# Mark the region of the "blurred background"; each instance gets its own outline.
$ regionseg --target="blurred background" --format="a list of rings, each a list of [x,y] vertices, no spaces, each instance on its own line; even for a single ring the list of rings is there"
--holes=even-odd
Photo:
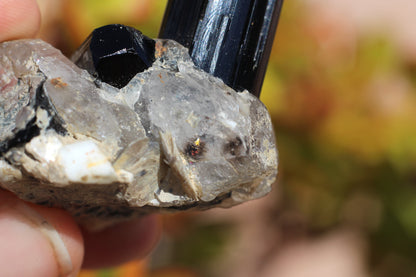
[[[120,267],[98,271],[82,271],[81,277],[105,276],[188,277],[222,276],[233,277],[307,277],[416,276],[416,33],[414,13],[416,6],[415,0],[380,1],[376,0],[288,0],[284,4],[261,97],[271,114],[275,128],[280,157],[279,176],[272,192],[267,197],[225,210],[217,209],[200,213],[184,213],[162,217],[164,228],[162,241],[152,255],[145,260],[132,262]],[[43,24],[39,36],[69,54],[83,41],[94,28],[111,23],[120,23],[134,26],[150,37],[157,37],[166,2],[159,0],[38,0],[43,14]]]

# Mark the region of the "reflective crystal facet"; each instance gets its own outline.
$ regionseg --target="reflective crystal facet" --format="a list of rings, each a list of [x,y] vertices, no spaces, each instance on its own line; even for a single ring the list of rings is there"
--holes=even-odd
[[[155,51],[155,41],[145,36],[139,31],[131,27],[118,24],[111,24],[95,29],[79,49],[72,58],[78,66],[89,71],[92,75],[96,75],[101,80],[109,84],[118,88],[124,87],[136,74],[145,70],[151,66],[155,59],[154,55]]]

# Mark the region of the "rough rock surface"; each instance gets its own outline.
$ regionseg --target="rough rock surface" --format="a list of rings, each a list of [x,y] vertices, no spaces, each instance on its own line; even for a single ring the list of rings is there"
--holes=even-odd
[[[0,186],[15,193],[22,199],[44,205],[62,207],[72,213],[81,223],[93,228],[100,228],[113,222],[151,212],[209,208],[218,206],[227,207],[263,196],[269,192],[277,174],[277,154],[274,135],[269,115],[264,105],[247,91],[236,92],[219,80],[196,68],[187,54],[187,49],[170,40],[156,40],[156,59],[151,67],[135,76],[125,87],[118,89],[95,79],[85,70],[80,69],[56,49],[41,40],[19,40],[0,44]]]

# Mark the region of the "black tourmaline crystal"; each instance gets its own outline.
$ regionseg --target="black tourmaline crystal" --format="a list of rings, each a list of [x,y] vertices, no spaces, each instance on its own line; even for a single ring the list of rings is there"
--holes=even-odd
[[[73,56],[72,59],[78,66],[87,70],[101,80],[115,87],[120,88],[124,87],[136,74],[145,70],[151,66],[155,59],[155,41],[145,36],[139,31],[131,27],[118,24],[112,24],[95,29]]]
[[[197,67],[221,79],[228,85],[236,90],[246,89],[254,95],[259,96],[267,66],[283,0],[230,0],[226,1],[208,0],[169,0],[158,38],[175,40],[189,49],[189,53]]]

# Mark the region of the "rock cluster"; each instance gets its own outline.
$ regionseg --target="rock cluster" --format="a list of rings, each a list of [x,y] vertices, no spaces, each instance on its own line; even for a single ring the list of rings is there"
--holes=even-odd
[[[217,206],[226,207],[263,196],[269,192],[277,174],[277,153],[271,120],[265,106],[247,91],[237,92],[227,86],[220,80],[195,67],[186,48],[171,40],[155,40],[154,60],[150,67],[136,74],[125,86],[118,88],[102,81],[86,70],[80,68],[56,49],[41,40],[18,40],[0,44],[0,186],[11,191],[23,199],[39,204],[64,208],[73,214],[81,223],[93,228],[99,228],[116,221],[156,211],[170,211],[190,209],[204,209]]]

